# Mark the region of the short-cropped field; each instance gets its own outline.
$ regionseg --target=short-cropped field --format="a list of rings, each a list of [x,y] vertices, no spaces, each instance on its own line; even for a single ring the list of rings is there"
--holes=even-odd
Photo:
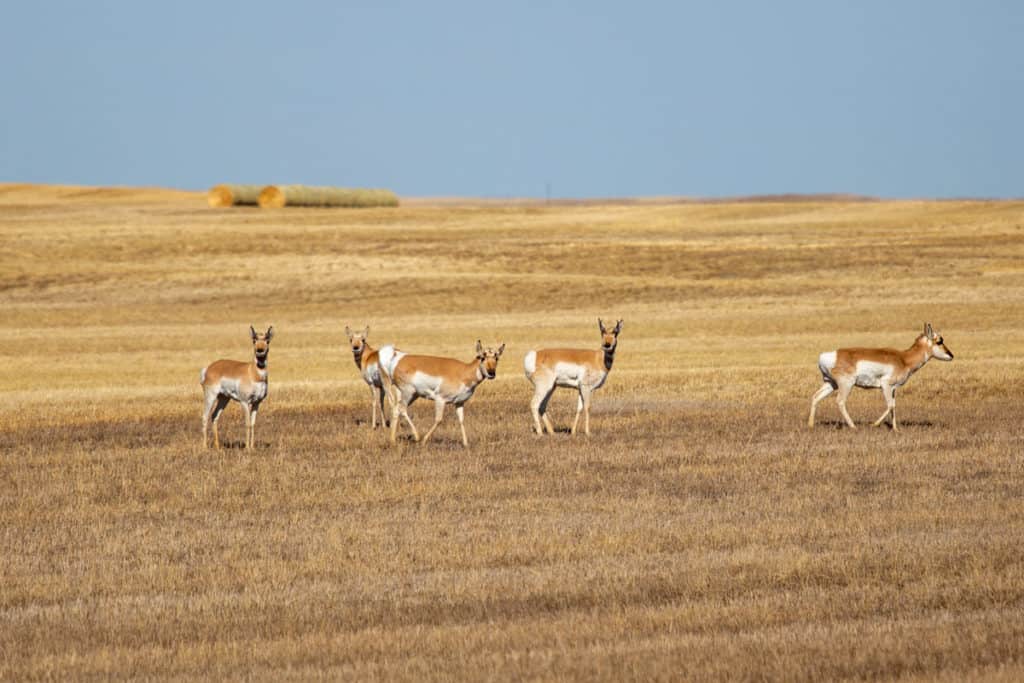
[[[6,186],[0,196],[0,680],[148,677],[399,679],[805,680],[809,679],[1020,680],[1024,675],[1024,202],[822,201],[579,203],[408,202],[397,210],[208,209],[201,193]],[[345,345],[344,326],[371,326],[370,343],[395,342],[410,351],[470,358],[477,339],[508,344],[495,380],[483,384],[465,410],[470,449],[463,451],[453,411],[425,448],[404,438],[393,449],[369,426],[370,396]],[[594,400],[591,437],[533,436],[521,358],[530,347],[598,345],[597,317],[625,319],[614,368]],[[817,429],[805,427],[820,352],[842,346],[908,346],[927,320],[941,331],[956,360],[928,363],[897,395],[901,432],[868,426],[885,408],[880,392],[856,390],[849,409],[863,429],[843,430],[833,398],[821,404]],[[241,411],[232,404],[221,421],[225,450],[201,449],[199,368],[218,358],[250,358],[249,325],[276,327],[269,360],[270,392],[256,427],[257,449],[245,451]],[[564,389],[551,402],[556,427],[570,424],[576,398]],[[420,402],[413,415],[426,428],[433,408]]]

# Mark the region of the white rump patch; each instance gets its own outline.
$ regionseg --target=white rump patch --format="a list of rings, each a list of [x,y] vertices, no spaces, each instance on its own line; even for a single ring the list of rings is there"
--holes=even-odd
[[[380,369],[389,379],[393,378],[394,370],[398,363],[406,354],[398,350],[392,345],[388,344],[380,348],[378,352],[378,364]]]
[[[829,352],[820,353],[818,363],[819,367],[824,374],[829,374],[836,364],[837,358],[837,351],[831,351]]]
[[[525,355],[524,362],[524,367],[527,378],[530,378],[536,371],[536,351],[532,350]]]

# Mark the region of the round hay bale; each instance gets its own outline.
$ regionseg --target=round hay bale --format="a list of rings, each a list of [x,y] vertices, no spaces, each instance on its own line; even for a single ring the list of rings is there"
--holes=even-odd
[[[211,188],[208,192],[208,204],[212,207],[228,207],[242,205],[257,205],[262,186],[255,185],[220,184]]]
[[[371,207],[395,207],[399,205],[399,199],[393,191],[381,189],[358,189],[331,187],[317,187],[298,185],[272,185],[266,187],[260,192],[258,201],[261,208],[304,207],[348,207],[352,208]]]

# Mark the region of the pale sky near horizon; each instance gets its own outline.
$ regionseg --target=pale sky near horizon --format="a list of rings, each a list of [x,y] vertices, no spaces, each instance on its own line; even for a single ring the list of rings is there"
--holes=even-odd
[[[674,195],[707,197],[779,193],[845,192],[885,197],[1024,197],[1024,3],[1004,1],[816,2],[447,2],[96,2],[6,2],[0,29],[2,124],[0,128],[0,182],[136,185],[202,189],[219,182],[290,183],[390,188],[405,196],[582,197]]]

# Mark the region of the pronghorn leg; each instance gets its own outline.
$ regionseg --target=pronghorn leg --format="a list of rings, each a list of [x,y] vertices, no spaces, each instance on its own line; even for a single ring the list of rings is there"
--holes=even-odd
[[[216,393],[211,391],[205,391],[204,396],[203,423],[203,447],[204,449],[208,447],[208,427],[214,407],[216,403]]]
[[[414,442],[419,442],[420,437],[408,411],[409,406],[415,401],[417,397],[414,394],[410,399],[401,401],[402,415],[412,432]]]
[[[251,416],[252,408],[250,404],[242,400],[240,404],[242,408],[243,412],[245,427],[245,449],[251,449]]]
[[[419,437],[415,426],[408,413],[408,407],[416,398],[415,394],[407,397],[398,392],[396,387],[395,392],[391,425],[391,435],[390,440],[393,445],[396,441],[399,418],[403,416],[412,431],[414,441],[419,441]]]
[[[439,399],[435,399],[435,417],[434,422],[423,437],[421,444],[425,444],[430,438],[432,434],[441,423],[443,419],[444,412],[446,404],[443,399],[437,398]]]
[[[251,447],[255,449],[255,427],[258,411],[259,406],[260,405],[256,404],[252,406],[250,415],[249,419],[250,425],[249,427],[250,431],[250,436],[252,445]]]
[[[371,394],[371,429],[376,429],[377,425],[377,413],[376,392],[374,386],[370,385],[369,387]]]
[[[226,396],[217,394],[215,404],[211,413],[211,420],[213,429],[214,447],[220,449],[219,432],[218,425],[220,417],[224,409],[228,404],[230,399]]]
[[[898,429],[896,417],[896,405],[895,394],[897,388],[893,387],[891,393],[891,413],[892,427],[893,431],[899,431]]]
[[[374,399],[379,402],[379,410],[383,427],[388,427],[390,424],[385,411],[385,396],[386,392],[382,385],[379,387],[374,387]]]
[[[541,421],[543,416],[545,423],[549,423],[546,413],[548,402],[554,390],[554,383],[548,384],[539,381],[535,386],[535,391],[530,406],[534,422],[534,429],[537,434],[544,434],[544,428]]]
[[[882,384],[881,389],[884,398],[886,402],[886,410],[873,424],[873,426],[877,427],[881,425],[885,419],[885,418],[889,416],[893,409],[893,405],[894,401],[892,397],[893,392],[893,388],[885,384]],[[894,425],[894,431],[895,429],[895,423]]]
[[[581,392],[577,400],[577,408],[573,423],[570,430],[570,435],[575,435],[580,417],[583,410],[584,404]]]
[[[853,383],[847,383],[838,385],[838,392],[837,401],[839,409],[848,426],[852,429],[856,429],[856,426],[849,414],[846,408],[846,400],[853,387]]]
[[[826,381],[813,396],[810,415],[808,419],[808,427],[813,428],[815,419],[816,405],[822,400],[833,392],[836,387],[830,382]]]
[[[389,440],[391,444],[395,444],[396,442],[400,411],[400,406],[399,401],[395,400],[392,406],[392,416],[390,426],[390,435]]]
[[[464,405],[461,404],[456,406],[456,412],[458,419],[460,427],[462,437],[462,441],[465,448],[468,448],[468,441],[465,430],[464,425]]]
[[[583,403],[584,421],[584,432],[586,436],[590,436],[589,423],[589,415],[591,399],[591,395],[592,393],[590,389],[581,389],[580,394]]]

